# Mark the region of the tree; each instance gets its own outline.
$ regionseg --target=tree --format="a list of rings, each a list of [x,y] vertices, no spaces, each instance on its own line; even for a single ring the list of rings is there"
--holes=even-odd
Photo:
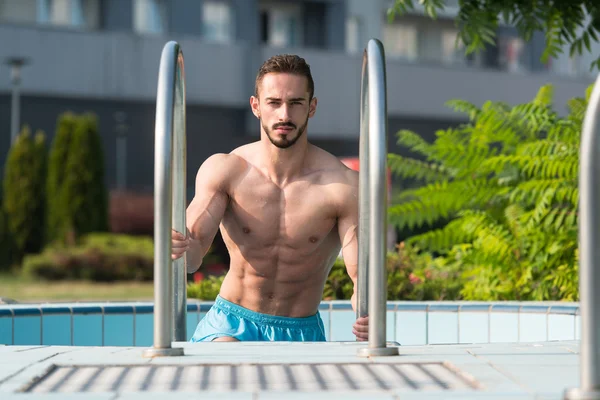
[[[102,145],[98,130],[97,118],[91,114],[77,115],[67,111],[59,117],[57,131],[50,154],[48,183],[48,222],[47,235],[48,241],[65,244],[74,244],[80,236],[87,233],[107,231],[108,227],[108,196],[104,180],[104,157]]]
[[[8,155],[5,170],[5,175],[3,185],[3,203],[2,203],[7,231],[11,235],[15,248],[15,255],[18,261],[26,254],[39,252],[43,246],[44,238],[45,193],[46,167],[46,159],[45,136],[43,132],[38,131],[33,139],[31,135],[30,128],[26,125],[17,138]]]
[[[75,126],[69,146],[68,156],[66,160],[62,205],[68,210],[66,219],[68,239],[72,241],[87,233],[106,231],[108,223],[108,197],[104,180],[104,159],[102,146],[98,131],[96,117],[91,114],[85,114],[77,118]]]
[[[591,87],[584,98],[576,98],[569,101],[570,114],[563,119],[552,108],[553,86],[543,86],[531,102],[512,107],[502,102],[486,102],[481,108],[464,101],[453,101],[449,104],[469,117],[469,122],[454,128],[438,131],[434,143],[428,143],[416,133],[404,130],[398,133],[398,142],[423,157],[416,159],[389,154],[389,162],[393,172],[401,177],[418,179],[423,185],[403,191],[389,211],[391,221],[400,228],[418,226],[431,227],[427,232],[410,237],[408,243],[440,255],[437,261],[454,268],[459,267],[468,279],[462,292],[464,299],[491,300],[578,300],[578,242],[577,238],[578,174],[580,135]],[[444,221],[442,229],[431,228],[433,223]]]
[[[562,53],[565,46],[569,46],[570,55],[582,54],[584,47],[591,53],[591,41],[597,42],[600,35],[600,3],[596,0],[533,0],[529,1],[513,0],[459,0],[459,10],[455,20],[459,33],[458,37],[465,45],[467,54],[485,49],[486,45],[494,45],[497,28],[502,21],[516,27],[522,38],[528,42],[535,31],[545,32],[545,49],[540,60],[545,63],[550,59]],[[402,15],[414,8],[413,0],[395,0],[394,5],[388,9],[388,16],[391,22],[398,15]],[[439,12],[445,9],[445,0],[420,0],[426,14],[434,20]],[[591,71],[595,66],[600,70],[600,55],[590,66]]]
[[[70,145],[77,118],[76,115],[70,112],[65,112],[59,116],[55,136],[49,153],[47,187],[47,205],[46,242],[48,243],[65,241],[66,233],[66,219],[67,205],[64,200],[64,181],[66,173],[66,161],[68,157]]]

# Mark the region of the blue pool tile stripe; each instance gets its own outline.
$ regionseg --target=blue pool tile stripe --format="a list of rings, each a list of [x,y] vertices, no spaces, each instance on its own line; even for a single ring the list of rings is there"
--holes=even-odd
[[[398,305],[397,303],[396,311],[427,311],[428,307],[428,305],[427,304],[419,303],[399,303]]]
[[[72,306],[72,313],[75,314],[103,314],[102,308],[101,306],[87,305],[81,305],[77,304]]]
[[[197,303],[188,303],[187,306],[187,311],[190,312],[198,312],[199,310],[199,304]]]
[[[205,302],[200,304],[200,312],[208,312],[214,303],[215,302]]]
[[[14,312],[12,308],[0,308],[0,317],[12,317],[14,316]]]
[[[463,304],[459,305],[459,311],[470,312],[490,312],[493,305],[489,304]]]
[[[108,305],[102,307],[103,309],[103,313],[106,314],[131,314],[135,311],[133,306],[123,305]]]
[[[154,309],[153,305],[150,305],[144,304],[142,305],[136,305],[134,308],[136,314],[152,314],[154,310]]]
[[[548,306],[534,305],[524,305],[520,307],[520,312],[525,313],[540,313],[547,314],[550,308]]]
[[[432,304],[428,306],[428,311],[433,312],[458,312],[459,308],[459,306],[455,304]]]
[[[350,302],[348,301],[344,301],[342,302],[337,302],[332,304],[332,311],[337,310],[352,310],[352,306]]]
[[[66,314],[71,315],[73,310],[69,307],[61,306],[49,306],[45,305],[41,307],[41,313],[44,315]]]
[[[507,305],[509,304],[494,304],[493,303],[491,312],[507,312],[518,313],[521,307],[521,306],[513,304]]]
[[[330,302],[321,302],[319,305],[318,309],[324,311],[330,311],[332,306],[332,303]]]
[[[13,309],[14,315],[15,316],[40,316],[41,318],[41,311],[39,308],[29,307],[19,307]]]
[[[579,307],[575,306],[550,306],[550,310],[549,313],[552,314],[562,314],[577,315],[579,311]]]

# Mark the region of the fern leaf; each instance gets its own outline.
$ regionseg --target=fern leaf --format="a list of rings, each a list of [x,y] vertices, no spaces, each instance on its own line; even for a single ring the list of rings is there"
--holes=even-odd
[[[408,130],[400,130],[397,134],[397,143],[410,149],[410,150],[428,157],[431,155],[432,145],[428,143],[420,136],[412,131]]]
[[[395,154],[388,154],[388,166],[395,175],[405,178],[414,178],[426,182],[430,182],[451,179],[451,174],[441,165],[433,163],[429,163],[414,159],[405,157]]]
[[[408,244],[416,245],[420,248],[435,252],[444,253],[448,252],[457,244],[469,241],[473,236],[468,234],[462,229],[463,221],[459,218],[451,221],[442,228],[429,231],[422,234],[416,235],[408,239]]]
[[[473,104],[469,102],[464,100],[455,99],[447,102],[446,105],[451,108],[456,112],[460,112],[467,115],[471,121],[475,120],[478,116],[481,110]]]

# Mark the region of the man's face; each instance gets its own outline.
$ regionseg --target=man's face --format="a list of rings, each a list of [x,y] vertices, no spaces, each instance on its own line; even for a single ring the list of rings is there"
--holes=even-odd
[[[272,144],[279,148],[284,149],[293,146],[306,130],[309,118],[313,116],[316,109],[316,97],[309,102],[309,96],[307,78],[298,75],[283,73],[269,73],[264,76],[259,87],[259,98],[251,97],[251,104],[253,112],[259,119],[262,127]]]

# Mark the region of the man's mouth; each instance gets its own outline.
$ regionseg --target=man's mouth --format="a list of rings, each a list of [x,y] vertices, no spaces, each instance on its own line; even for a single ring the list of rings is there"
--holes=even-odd
[[[294,129],[293,127],[287,126],[278,126],[280,127],[276,127],[275,130],[276,131],[279,133],[288,133]]]

